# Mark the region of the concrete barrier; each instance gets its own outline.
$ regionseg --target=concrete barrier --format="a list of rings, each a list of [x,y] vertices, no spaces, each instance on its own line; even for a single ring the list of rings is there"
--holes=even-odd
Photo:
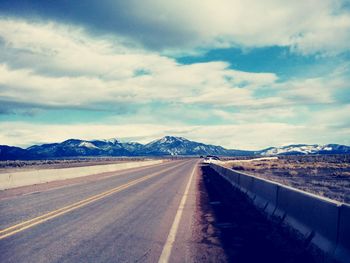
[[[223,175],[223,177],[231,183],[238,187],[239,187],[239,174],[237,175],[234,171],[230,169],[226,169],[223,167],[219,165],[212,165],[212,168],[217,172],[222,175]]]
[[[8,189],[17,187],[30,185],[50,182],[54,181],[80,177],[96,174],[121,170],[125,169],[134,168],[151,165],[159,164],[163,162],[163,160],[150,160],[148,161],[144,161],[126,162],[114,164],[88,166],[67,168],[53,169],[42,169],[30,170],[18,172],[12,172],[0,174],[0,190]]]
[[[253,178],[253,180],[251,192],[255,194],[254,200],[254,204],[264,211],[266,213],[271,216],[275,211],[277,207],[277,197],[279,189],[278,185],[272,184],[268,181],[267,181],[260,179]]]
[[[349,262],[350,256],[350,206],[342,203],[315,195],[271,181],[226,168],[216,164],[209,165],[234,186],[238,188],[245,193],[251,198],[255,205],[269,215],[279,218],[281,222],[284,222],[295,229],[315,245],[325,252],[328,258],[333,258],[341,262]]]
[[[238,188],[242,191],[250,196],[253,200],[255,205],[264,210],[267,214],[272,215],[275,210],[276,210],[277,200],[278,185],[272,184],[268,181],[263,179],[255,179],[257,178],[247,176],[243,173],[237,172],[231,169],[228,169],[219,165],[212,165],[213,169],[220,174],[228,181],[233,185]]]
[[[342,204],[339,209],[340,209],[339,217],[338,238],[338,244],[335,253],[335,258],[348,258],[348,263],[350,258],[349,254],[350,248],[350,205],[346,204]]]
[[[226,172],[228,177],[229,177],[231,182],[239,187],[240,181],[240,175],[231,170],[223,168]]]
[[[277,209],[274,215],[284,217],[285,222],[297,229],[307,238],[312,238],[312,242],[324,251],[332,253],[335,249],[337,241],[339,210],[340,203],[323,198],[291,188],[283,186],[284,187],[279,187]]]
[[[254,198],[255,196],[254,192],[252,191],[253,189],[254,179],[253,177],[243,176],[239,176],[239,186],[241,190],[242,191],[246,193],[249,197]]]

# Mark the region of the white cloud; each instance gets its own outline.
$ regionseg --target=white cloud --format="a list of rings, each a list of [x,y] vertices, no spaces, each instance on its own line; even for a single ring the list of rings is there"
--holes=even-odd
[[[25,147],[37,143],[59,142],[71,138],[78,138],[87,140],[112,138],[127,139],[133,138],[140,142],[145,143],[165,135],[171,135],[182,136],[193,140],[216,145],[221,145],[228,148],[257,150],[265,147],[283,145],[287,143],[337,143],[350,144],[348,137],[350,128],[336,129],[323,125],[308,126],[304,125],[295,125],[283,123],[273,123],[269,122],[207,126],[198,126],[184,125],[175,127],[159,124],[133,124],[117,125],[95,124],[54,125],[42,124],[32,124],[21,122],[2,122],[0,125],[0,140],[2,144],[15,145]]]
[[[277,75],[270,73],[255,73],[243,72],[230,69],[228,64],[224,62],[211,62],[188,65],[182,65],[167,57],[126,46],[114,41],[106,40],[98,40],[85,33],[81,28],[67,27],[53,23],[47,24],[29,23],[19,20],[0,19],[0,36],[4,42],[4,49],[0,52],[1,56],[6,58],[0,66],[1,98],[6,101],[19,102],[30,102],[38,105],[60,107],[90,107],[94,108],[96,104],[103,104],[107,107],[114,103],[142,103],[153,101],[220,104],[225,105],[246,105],[263,104],[271,99],[255,102],[252,91],[264,85],[272,85],[277,79]],[[239,87],[244,83],[244,88]]]
[[[142,138],[146,140],[170,134],[180,135],[192,139],[235,148],[258,148],[290,142],[323,143],[331,142],[348,143],[349,125],[336,129],[347,116],[343,110],[333,112],[341,117],[336,121],[322,116],[332,116],[332,111],[328,109],[313,112],[307,108],[309,104],[331,104],[338,109],[335,91],[348,90],[349,76],[349,65],[341,66],[327,75],[308,79],[279,80],[277,75],[272,73],[255,73],[233,70],[227,62],[218,61],[185,65],[177,63],[174,59],[128,45],[125,40],[101,38],[96,39],[80,28],[53,23],[45,24],[12,19],[0,19],[0,60],[0,100],[10,107],[32,104],[39,108],[53,107],[66,108],[113,109],[114,105],[129,104],[149,105],[151,102],[164,103],[178,109],[168,113],[164,107],[157,110],[164,113],[160,121],[155,110],[142,106],[136,111],[140,114],[118,118],[118,125],[97,124],[51,125],[10,122],[0,123],[0,143],[15,145],[28,145],[33,143],[61,141],[72,137],[89,139],[117,137]],[[227,121],[227,125],[206,126],[188,125],[183,123],[199,123],[191,121],[181,121],[188,117],[203,119],[207,116]],[[303,119],[296,124],[287,124],[299,117]],[[167,116],[170,122],[166,125],[162,122]],[[182,107],[183,105],[195,107],[190,110]],[[119,124],[134,121],[135,125]],[[306,123],[315,125],[310,128]],[[202,111],[203,107],[209,111]],[[154,124],[141,124],[147,122]]]
[[[284,97],[288,98],[292,101],[296,101],[300,103],[305,103],[309,104],[316,103],[334,103],[336,98],[333,98],[333,90],[329,87],[334,87],[334,85],[327,85],[324,81],[332,82],[332,80],[325,79],[321,77],[319,78],[307,79],[303,80],[289,81],[291,82],[281,84],[280,87],[282,89],[279,94]]]
[[[71,138],[79,138],[88,140],[97,139],[115,138],[114,137],[122,138],[126,136],[131,137],[142,137],[144,138],[157,136],[159,131],[164,131],[167,126],[157,125],[149,125],[145,124],[137,125],[121,125],[89,124],[58,125],[44,124],[32,124],[24,122],[2,122],[0,125],[0,140],[2,144],[15,145],[26,147],[33,144],[42,143],[59,142]]]
[[[141,28],[146,27],[160,43],[168,47],[172,45],[161,37],[174,39],[173,47],[194,47],[198,46],[207,47],[219,46],[224,47],[232,46],[251,47],[274,46],[288,46],[301,54],[327,53],[331,54],[349,50],[350,34],[350,14],[347,9],[342,9],[342,4],[346,1],[332,0],[316,0],[294,1],[269,0],[265,1],[255,0],[208,0],[204,1],[198,0],[184,0],[176,1],[148,0],[140,2],[132,0],[125,6],[131,16]],[[163,29],[162,34],[158,34],[160,24]],[[151,42],[151,36],[146,37],[146,42]]]
[[[207,104],[224,107],[229,106],[256,108],[280,106],[282,104],[295,104],[308,102],[317,103],[334,103],[333,91],[347,83],[343,76],[349,71],[346,67],[339,73],[312,79],[304,79],[280,82],[276,74],[244,72],[231,69],[229,63],[218,61],[186,65],[178,64],[174,59],[151,52],[128,46],[123,39],[97,39],[88,34],[81,28],[52,23],[47,24],[37,23],[29,23],[23,20],[0,19],[0,36],[4,43],[0,55],[3,59],[0,69],[0,98],[4,101],[35,104],[44,107],[59,107],[108,108],[115,103],[144,103],[152,101],[198,104]],[[275,90],[272,96],[259,96],[266,89]]]
[[[332,55],[349,50],[350,34],[350,14],[347,0],[310,0],[296,1],[274,0],[185,0],[170,1],[158,0],[127,0],[90,0],[88,4],[82,5],[77,1],[47,3],[27,0],[25,9],[21,1],[12,1],[11,7],[3,6],[2,14],[39,18],[48,21],[52,20],[81,25],[96,33],[124,35],[123,42],[132,39],[134,43],[156,50],[161,50],[165,52],[181,52],[185,50],[195,52],[202,48],[209,49],[216,47],[227,47],[238,46],[242,48],[273,46],[284,46],[302,54],[313,54]],[[63,39],[53,37],[59,45],[67,45],[71,48],[80,43],[66,43]],[[27,37],[51,37],[50,35],[35,31]],[[75,34],[77,30],[73,28],[67,33]],[[68,7],[70,11],[66,13]]]
[[[318,110],[317,112],[313,111],[314,112],[310,111],[308,114],[310,115],[310,125],[321,126],[332,127],[335,129],[339,129],[344,130],[344,128],[349,127],[350,127],[350,119],[348,118],[350,110],[350,104],[348,103],[349,104],[341,105],[341,106]]]
[[[350,69],[349,65],[345,64],[346,65],[340,65],[332,71],[327,74],[320,76],[312,78],[300,79],[294,79],[284,82],[276,83],[274,87],[278,92],[278,96],[287,100],[292,104],[305,104],[303,105],[312,104],[336,104],[338,100],[336,96],[337,92],[349,90],[349,79]]]
[[[306,111],[304,106],[300,110],[300,107],[279,107],[281,108],[265,109],[249,109],[241,110],[240,112],[230,113],[226,111],[220,110],[216,110],[212,113],[225,120],[228,122],[235,122],[240,124],[243,123],[261,123],[268,122],[272,120],[283,123],[287,120],[295,119]]]

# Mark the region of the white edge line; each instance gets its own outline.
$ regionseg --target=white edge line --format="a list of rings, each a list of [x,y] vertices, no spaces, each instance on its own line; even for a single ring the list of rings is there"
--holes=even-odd
[[[178,208],[172,225],[166,241],[163,248],[161,255],[158,261],[158,263],[168,263],[169,261],[173,245],[175,241],[176,236],[179,226],[182,215],[188,195],[189,190],[197,167],[197,163],[196,163],[188,182],[186,186],[185,191],[183,195]]]

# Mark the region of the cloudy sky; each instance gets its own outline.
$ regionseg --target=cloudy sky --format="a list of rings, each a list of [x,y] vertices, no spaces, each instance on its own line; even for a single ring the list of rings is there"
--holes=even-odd
[[[0,143],[25,147],[32,144],[62,141],[69,138],[94,139],[113,138],[145,142],[166,135],[182,136],[193,140],[241,149],[256,149],[293,143],[331,143],[350,144],[350,2],[346,0],[306,0],[302,1],[272,0],[179,0],[175,1],[153,0],[91,0],[79,1],[57,0],[0,0]]]

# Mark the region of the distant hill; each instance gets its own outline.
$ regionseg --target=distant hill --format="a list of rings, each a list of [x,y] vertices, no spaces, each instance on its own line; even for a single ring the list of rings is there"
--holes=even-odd
[[[298,144],[296,145],[291,145],[280,147],[272,147],[259,151],[256,152],[257,154],[265,156],[268,155],[294,155],[317,154],[343,154],[347,153],[350,154],[350,147],[348,146],[335,144],[317,145]]]
[[[239,156],[260,155],[264,156],[275,155],[308,154],[331,154],[350,153],[350,146],[333,144],[321,145],[306,145],[304,144],[279,147],[272,147],[258,151],[250,151],[226,149],[220,146],[211,145],[193,141],[181,137],[167,136],[162,138],[146,144],[142,144],[134,142],[121,142],[116,139],[104,140],[93,140],[89,141],[76,139],[70,139],[60,143],[55,143],[38,145],[34,145],[26,149],[4,145],[0,145],[0,160],[12,160],[41,159],[71,157],[109,156],[193,156],[206,155],[229,156]]]
[[[180,137],[166,136],[162,138],[151,142],[145,145],[142,150],[144,155],[154,155],[158,156],[165,155],[217,155],[221,156],[244,155],[249,155],[254,153],[250,151],[230,150],[226,149],[220,146],[210,145],[188,140],[184,138]]]
[[[26,150],[18,147],[14,147],[5,145],[0,145],[0,160],[22,160],[33,159],[37,159],[37,157],[32,155]]]

